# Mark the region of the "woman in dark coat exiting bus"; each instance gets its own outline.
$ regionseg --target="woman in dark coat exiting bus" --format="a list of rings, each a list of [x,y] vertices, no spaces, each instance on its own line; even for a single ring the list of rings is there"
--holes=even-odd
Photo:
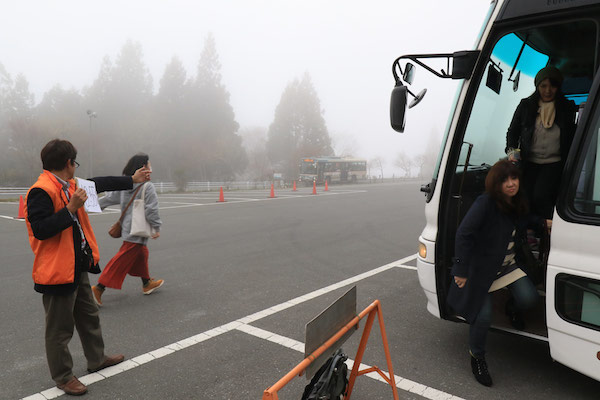
[[[543,228],[543,219],[528,217],[526,200],[519,190],[519,168],[508,160],[501,160],[492,167],[485,180],[486,192],[477,198],[459,226],[456,235],[454,263],[451,272],[453,279],[448,295],[448,302],[457,314],[465,318],[470,325],[469,342],[472,370],[477,381],[486,386],[491,386],[492,382],[485,359],[485,346],[488,329],[491,325],[492,307],[492,292],[508,286],[513,297],[507,306],[507,312],[512,319],[518,318],[518,313],[534,306],[538,298],[537,291],[525,272],[518,264],[515,258],[515,243],[521,243],[528,225],[533,225],[538,228]]]

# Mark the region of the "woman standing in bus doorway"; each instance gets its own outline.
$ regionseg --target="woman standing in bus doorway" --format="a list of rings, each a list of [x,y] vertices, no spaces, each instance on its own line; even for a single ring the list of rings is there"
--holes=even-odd
[[[92,287],[94,299],[98,306],[102,305],[102,295],[107,287],[120,290],[127,274],[142,278],[142,292],[147,295],[151,294],[165,282],[161,279],[157,280],[151,278],[149,274],[148,261],[149,252],[147,246],[148,238],[130,235],[132,220],[132,207],[128,207],[122,222],[123,243],[117,254],[112,258],[103,271],[96,286]],[[101,208],[120,203],[122,211],[126,207],[138,187],[145,184],[145,216],[153,231],[152,238],[157,239],[160,235],[159,231],[162,224],[158,211],[158,199],[154,185],[150,181],[134,186],[131,190],[110,192],[99,200]],[[145,166],[152,172],[149,155],[140,153],[130,158],[123,171],[123,175],[132,175],[138,168]],[[142,193],[137,193],[140,198]]]
[[[492,167],[485,180],[486,192],[478,197],[462,221],[456,233],[455,252],[451,274],[453,278],[447,300],[451,307],[470,324],[469,343],[472,371],[477,381],[486,386],[492,386],[492,379],[488,371],[485,355],[486,340],[492,317],[492,292],[508,286],[514,298],[508,304],[507,313],[511,319],[518,313],[534,306],[538,299],[538,294],[533,284],[519,265],[515,252],[515,244],[523,240],[527,226],[543,229],[543,221],[540,217],[529,216],[527,212],[527,203],[519,189],[519,169],[514,163],[507,160],[501,160]]]
[[[573,138],[576,127],[575,118],[577,107],[574,102],[565,98],[560,89],[563,79],[561,72],[553,66],[547,66],[539,71],[536,75],[534,81],[536,89],[532,95],[522,100],[516,110],[507,132],[506,152],[510,160],[521,160],[523,175],[523,189],[529,200],[531,212],[546,219],[551,219],[558,194],[562,172]]]

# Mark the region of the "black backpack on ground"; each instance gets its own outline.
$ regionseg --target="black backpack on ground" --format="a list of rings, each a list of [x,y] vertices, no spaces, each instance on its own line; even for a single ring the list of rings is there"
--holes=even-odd
[[[348,369],[345,362],[348,358],[342,351],[342,349],[338,349],[316,373],[304,390],[301,400],[340,400],[345,393],[348,383],[347,373]]]

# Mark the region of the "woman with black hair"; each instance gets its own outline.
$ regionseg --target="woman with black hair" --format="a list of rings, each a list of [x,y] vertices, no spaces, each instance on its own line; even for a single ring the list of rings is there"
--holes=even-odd
[[[450,306],[470,324],[469,341],[472,371],[477,381],[486,386],[491,386],[492,382],[485,359],[485,344],[492,317],[492,292],[507,287],[511,290],[512,298],[507,305],[506,311],[511,321],[520,317],[519,313],[534,306],[538,299],[537,291],[516,257],[515,245],[524,241],[527,227],[542,229],[545,223],[540,217],[529,216],[526,199],[519,190],[520,170],[514,163],[507,160],[501,160],[492,167],[485,180],[486,192],[478,197],[465,216],[456,232],[455,251],[451,273],[453,277],[447,299]]]
[[[125,213],[122,223],[123,244],[118,252],[105,267],[98,281],[98,285],[92,287],[95,302],[99,306],[103,305],[101,297],[107,287],[120,290],[127,274],[141,278],[143,284],[142,292],[147,295],[152,293],[165,282],[161,279],[157,280],[150,278],[148,264],[148,250],[147,246],[148,238],[144,237],[131,235],[132,215],[132,207],[128,207]],[[152,238],[157,239],[160,235],[161,222],[158,211],[158,199],[154,185],[150,181],[134,186],[131,190],[110,192],[99,200],[101,208],[117,204],[121,205],[123,211],[140,185],[146,185],[144,198],[146,219],[152,228]],[[143,166],[152,171],[148,155],[139,153],[129,160],[123,171],[123,175],[131,175],[139,168]],[[142,190],[138,190],[137,198],[142,197]]]
[[[563,77],[560,71],[552,66],[547,66],[538,72],[534,80],[536,90],[532,95],[522,100],[516,110],[507,132],[506,147],[506,152],[510,160],[521,160],[523,175],[522,187],[529,200],[531,212],[546,219],[551,219],[558,194],[562,172],[573,138],[576,129],[575,118],[577,107],[574,102],[565,98],[560,89],[563,81]]]

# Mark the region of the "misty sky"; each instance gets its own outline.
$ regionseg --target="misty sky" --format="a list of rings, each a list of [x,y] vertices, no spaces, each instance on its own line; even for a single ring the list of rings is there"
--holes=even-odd
[[[259,126],[268,128],[283,90],[290,81],[309,72],[319,96],[328,128],[336,149],[347,147],[355,149],[356,156],[368,158],[382,155],[391,171],[394,158],[401,151],[414,155],[424,152],[431,134],[440,135],[446,123],[450,103],[457,83],[437,78],[418,68],[413,90],[417,92],[427,86],[428,92],[422,103],[409,111],[406,132],[400,135],[389,127],[389,97],[394,84],[391,69],[391,62],[400,54],[446,52],[472,48],[490,4],[488,0],[408,0],[386,1],[297,0],[129,1],[41,1],[21,0],[3,2],[0,14],[0,61],[13,78],[20,73],[25,75],[38,103],[46,91],[56,84],[65,89],[78,89],[91,84],[97,76],[102,59],[107,54],[113,62],[127,39],[140,42],[144,51],[144,60],[153,78],[155,92],[166,65],[174,55],[181,59],[189,75],[194,75],[206,35],[210,32],[214,35],[222,67],[222,80],[231,95],[231,103],[241,129]]]

